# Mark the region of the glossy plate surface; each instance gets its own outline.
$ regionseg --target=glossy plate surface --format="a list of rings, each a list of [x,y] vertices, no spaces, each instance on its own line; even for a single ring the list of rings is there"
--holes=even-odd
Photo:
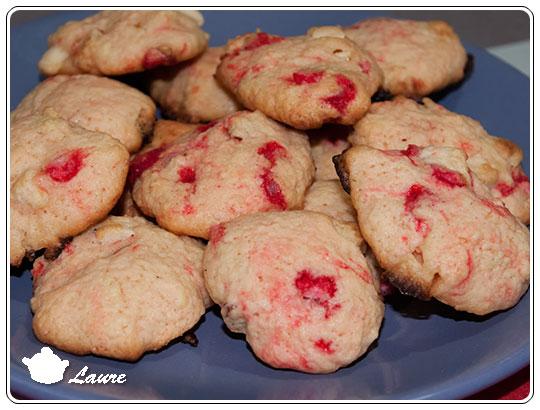
[[[53,349],[61,358],[71,361],[62,382],[46,386],[32,381],[21,359],[37,353],[43,345],[32,334],[29,301],[32,289],[30,272],[11,272],[11,362],[10,371],[12,391],[23,398],[56,399],[380,399],[458,399],[480,390],[510,375],[529,362],[529,292],[514,309],[481,319],[458,313],[437,303],[423,303],[404,297],[387,304],[385,318],[377,345],[361,360],[331,375],[312,375],[273,369],[256,360],[242,338],[227,333],[217,311],[209,311],[197,329],[198,348],[177,342],[157,353],[146,354],[138,363],[127,363],[89,356],[79,357]],[[471,76],[462,86],[443,97],[440,102],[448,108],[479,120],[491,134],[505,137],[519,144],[524,152],[524,170],[529,170],[529,78],[479,48],[466,47],[475,57],[475,67]],[[259,28],[272,33],[285,35],[302,34],[312,25],[350,24],[362,18],[382,14],[356,11],[205,11],[205,28],[211,35],[211,45],[220,45],[236,35]],[[83,18],[93,12],[56,12],[11,28],[11,109],[41,80],[35,66],[46,47],[47,36],[66,20]],[[125,373],[128,381],[124,384],[80,385],[67,383],[85,365],[93,373]]]

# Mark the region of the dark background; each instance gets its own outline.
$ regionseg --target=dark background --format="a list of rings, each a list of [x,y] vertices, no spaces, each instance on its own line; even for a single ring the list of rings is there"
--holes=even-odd
[[[447,21],[466,42],[485,48],[517,41],[529,39],[529,17],[524,11],[484,11],[480,10],[452,11],[386,11],[387,15],[395,17],[426,20],[441,19]],[[22,23],[55,11],[34,11],[18,10],[12,15],[11,20],[12,25]]]

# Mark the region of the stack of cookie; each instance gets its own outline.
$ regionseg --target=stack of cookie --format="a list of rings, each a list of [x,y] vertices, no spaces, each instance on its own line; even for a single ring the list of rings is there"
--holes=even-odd
[[[244,34],[217,48],[207,48],[208,36],[201,28],[204,18],[197,12],[167,11],[108,11],[63,26],[49,38],[49,48],[38,65],[47,78],[20,103],[11,118],[11,264],[20,265],[25,258],[33,261],[34,296],[31,301],[34,333],[40,340],[76,354],[93,354],[134,361],[147,351],[159,349],[191,329],[213,303],[219,304],[224,322],[234,332],[244,333],[255,354],[270,366],[314,373],[330,373],[362,356],[378,336],[385,310],[380,288],[389,282],[402,292],[421,298],[435,298],[457,309],[481,315],[514,306],[529,286],[529,182],[520,166],[522,152],[511,142],[489,135],[477,121],[448,111],[425,96],[464,79],[467,55],[457,36],[446,23],[373,19],[347,27],[313,27],[303,36],[286,37],[260,32]],[[115,79],[103,77],[141,72],[147,86],[141,92]],[[156,121],[156,101],[166,119]],[[387,101],[372,103],[372,99],[390,95]]]

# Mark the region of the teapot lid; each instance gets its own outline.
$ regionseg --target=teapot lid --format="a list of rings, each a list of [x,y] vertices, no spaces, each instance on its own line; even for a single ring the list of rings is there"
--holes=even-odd
[[[61,360],[60,357],[53,353],[52,349],[48,347],[43,347],[40,352],[34,354],[30,360],[30,362],[34,363],[35,362],[44,362],[51,363],[55,362],[57,363],[62,362],[62,358]]]

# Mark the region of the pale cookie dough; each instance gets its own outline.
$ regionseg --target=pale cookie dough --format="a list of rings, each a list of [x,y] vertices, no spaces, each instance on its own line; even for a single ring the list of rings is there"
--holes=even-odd
[[[40,249],[57,247],[62,239],[78,234],[105,217],[115,204],[122,192],[128,170],[129,153],[120,142],[105,134],[91,131],[79,127],[58,118],[37,114],[11,122],[10,149],[11,158],[10,163],[10,263],[18,266],[25,255]]]
[[[402,95],[418,97],[430,94],[462,79],[467,61],[467,54],[459,38],[450,26],[445,21],[424,21],[402,20],[386,18],[377,18],[361,21],[349,27],[344,28],[345,34],[359,46],[372,54],[383,73],[383,89],[394,95]]]
[[[205,122],[216,120],[241,109],[240,105],[234,99],[218,82],[214,77],[216,69],[224,52],[224,47],[208,49],[198,58],[175,67],[166,68],[154,71],[150,75],[150,95],[156,100],[167,117],[180,120],[184,120],[192,123]]]
[[[209,301],[204,285],[202,273],[202,261],[204,246],[197,240],[186,237],[178,237],[165,231],[141,218],[110,217],[105,221],[88,230],[66,245],[57,259],[49,261],[42,257],[36,260],[32,271],[34,283],[34,294],[31,300],[31,306],[34,313],[33,330],[40,341],[74,354],[91,354],[123,360],[134,361],[148,351],[158,350],[193,327],[205,312],[205,302]]]
[[[409,99],[399,97],[391,101],[373,104],[368,113],[355,127],[355,131],[349,138],[353,144],[365,144],[376,148],[405,150],[411,144],[421,146],[448,146],[462,149],[467,156],[467,164],[471,169],[491,190],[491,194],[502,201],[509,210],[524,223],[529,223],[530,205],[530,184],[520,165],[523,155],[521,149],[510,141],[489,135],[480,123],[466,116],[454,113],[426,98],[419,104]]]
[[[230,220],[242,214],[275,210],[299,209],[303,206],[304,196],[313,179],[314,167],[307,138],[304,134],[284,127],[265,117],[262,113],[242,111],[228,116],[217,122],[201,126],[191,133],[182,136],[172,142],[144,152],[132,160],[129,179],[133,186],[133,198],[143,213],[156,218],[159,225],[172,232],[206,238],[212,225]]]
[[[142,149],[142,153],[150,147],[157,147],[168,144],[179,138],[183,135],[187,134],[195,130],[199,127],[206,127],[202,124],[192,124],[169,120],[157,120],[150,143]]]
[[[529,287],[530,263],[529,230],[511,214],[498,199],[491,196],[486,186],[469,170],[463,152],[454,148],[430,147],[405,151],[382,151],[366,146],[355,146],[347,151],[336,161],[345,187],[350,189],[353,204],[357,211],[358,221],[363,237],[370,246],[382,268],[386,269],[384,276],[403,292],[423,298],[435,298],[459,310],[481,315],[509,308],[516,304]]]
[[[384,307],[366,261],[359,248],[361,239],[357,231],[349,226],[320,213],[304,211],[262,213],[242,216],[230,222],[213,227],[204,258],[204,275],[207,288],[213,300],[221,306],[221,314],[228,328],[234,332],[245,333],[247,341],[258,358],[273,367],[297,370],[310,373],[329,373],[349,364],[361,356],[378,336],[383,316]]]
[[[152,100],[147,96],[139,91],[120,82],[111,79],[89,75],[77,75],[71,76],[59,75],[45,80],[26,96],[12,114],[12,120],[51,110],[55,111],[58,116],[89,130],[103,132],[117,139],[125,145],[129,152],[135,152],[140,149],[143,138],[151,132],[155,120],[156,108]]]
[[[133,199],[131,190],[126,186],[112,213],[114,215],[120,216],[137,217],[137,216],[144,217],[144,214],[140,210],[135,203]]]
[[[200,27],[203,22],[202,15],[197,12],[171,11],[142,11],[103,11],[79,21],[70,21],[59,28],[48,40],[49,48],[38,63],[39,71],[48,76],[59,74],[75,74],[86,73],[106,76],[127,74],[175,64],[192,58],[203,52],[207,46],[208,36]]]
[[[195,130],[200,125],[183,123],[175,121],[165,120],[158,120],[155,125],[151,140],[137,155],[140,159],[146,152],[155,150],[157,148],[157,153],[163,149],[159,147],[165,146],[180,138],[183,135]],[[138,168],[135,166],[131,168],[131,173],[128,177],[128,182],[120,199],[115,207],[114,214],[121,216],[144,216],[133,200],[131,188],[134,179],[138,172]],[[138,164],[142,167],[148,166],[144,162]],[[133,160],[136,156],[132,156]],[[152,159],[150,154],[150,159]]]
[[[339,128],[335,125],[330,125],[320,129],[308,131],[312,153],[316,168],[315,179],[318,181],[337,180],[338,178],[332,159],[335,156],[340,154],[351,146],[347,138],[350,132],[350,127],[343,127]]]
[[[304,205],[304,210],[319,212],[323,213],[333,218],[342,222],[350,224],[356,228],[356,212],[352,204],[349,194],[346,193],[338,180],[327,180],[325,181],[315,181],[306,194]]]
[[[377,91],[382,80],[381,72],[371,55],[346,38],[342,30],[336,27],[317,27],[310,30],[307,35],[286,38],[261,32],[245,34],[230,41],[227,45],[226,52],[218,68],[216,75],[223,85],[235,95],[240,103],[251,110],[260,110],[268,116],[298,129],[318,128],[324,123],[353,124],[362,117],[369,107],[372,95]]]

